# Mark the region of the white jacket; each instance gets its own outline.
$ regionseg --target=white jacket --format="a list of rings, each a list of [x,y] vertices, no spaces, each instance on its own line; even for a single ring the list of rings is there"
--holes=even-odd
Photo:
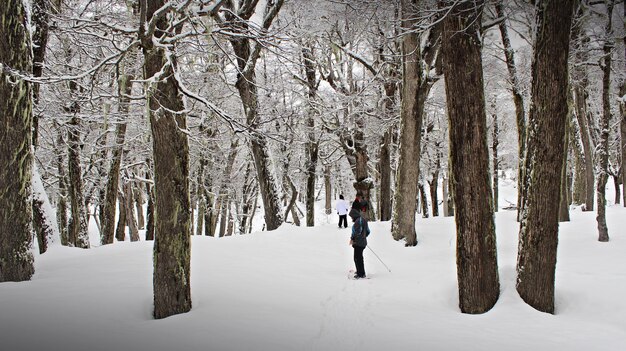
[[[347,215],[349,211],[349,206],[347,202],[345,200],[339,199],[336,204],[336,209],[338,214],[341,215]]]

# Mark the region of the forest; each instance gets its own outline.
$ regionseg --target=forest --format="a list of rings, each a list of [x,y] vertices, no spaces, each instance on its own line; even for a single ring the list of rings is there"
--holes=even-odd
[[[335,218],[335,203],[341,194],[351,201],[357,193],[367,199],[367,219],[373,223],[391,223],[386,235],[405,251],[421,249],[419,220],[453,217],[458,310],[465,314],[484,314],[493,308],[501,294],[495,215],[504,211],[513,213],[517,246],[514,289],[522,300],[537,311],[555,314],[555,277],[560,223],[569,222],[571,213],[588,212],[595,217],[595,241],[614,246],[609,239],[625,230],[607,225],[607,208],[626,205],[626,7],[621,0],[323,0],[2,0],[0,14],[0,282],[31,281],[37,263],[54,246],[91,250],[125,242],[152,241],[152,316],[155,320],[192,311],[191,242],[197,237],[259,236],[263,233],[326,225]],[[499,197],[503,181],[516,190],[516,198]]]

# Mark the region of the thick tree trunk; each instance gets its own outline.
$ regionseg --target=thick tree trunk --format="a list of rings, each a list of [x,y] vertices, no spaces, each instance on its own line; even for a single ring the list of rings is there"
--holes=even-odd
[[[154,270],[153,279],[154,301],[154,317],[158,319],[189,311],[191,307],[190,282],[190,237],[192,226],[189,180],[189,149],[186,131],[187,126],[186,121],[185,108],[174,73],[176,63],[163,46],[155,46],[153,42],[167,35],[175,35],[166,31],[169,25],[168,17],[164,16],[156,21],[156,31],[154,36],[142,37],[142,46],[145,59],[144,68],[144,79],[149,80],[159,75],[160,79],[152,84],[149,90],[148,101],[151,128],[153,139],[155,217]],[[140,2],[142,6],[142,16],[148,22],[152,19],[154,12],[165,4],[165,0],[154,0],[147,2]]]
[[[532,70],[532,102],[529,117],[529,128],[525,169],[531,176],[520,227],[517,270],[517,290],[523,300],[537,310],[550,313],[554,313],[554,288],[558,238],[558,219],[564,150],[565,127],[568,115],[567,101],[569,44],[574,0],[557,1],[539,1],[537,12],[537,32]]]
[[[26,81],[9,76],[3,68],[0,73],[0,146],[0,282],[29,280],[34,272],[33,257],[30,251],[32,240],[31,236],[33,216],[32,212],[31,185],[33,155],[31,151],[32,133],[32,85]],[[0,8],[0,62],[12,69],[28,72],[32,69],[30,37],[27,30],[28,26],[26,14],[22,0],[6,0]]]
[[[609,0],[606,2],[607,12],[607,23],[605,31],[605,39],[603,47],[604,54],[602,67],[603,73],[603,88],[602,97],[603,111],[600,126],[600,138],[597,152],[598,156],[599,170],[596,195],[597,205],[598,242],[608,242],[609,238],[608,229],[606,221],[606,186],[609,175],[608,171],[609,159],[609,139],[611,114],[610,99],[611,89],[610,85],[611,65],[611,50],[614,45],[612,34],[612,17],[614,4],[614,0]]]
[[[130,101],[128,97],[131,93],[132,87],[132,77],[128,75],[121,75],[118,80],[119,98],[119,110],[120,114],[124,119],[117,124],[116,129],[115,145],[112,151],[112,155],[107,184],[106,189],[105,197],[100,216],[101,228],[101,244],[104,245],[113,243],[116,207],[120,175],[120,170],[127,126],[126,118],[128,114]]]
[[[446,96],[450,129],[450,159],[452,170],[452,190],[457,209],[455,218],[457,237],[457,271],[460,309],[464,313],[484,313],[492,308],[499,296],[499,280],[498,276],[494,217],[489,170],[489,158],[481,49],[480,28],[482,9],[484,5],[482,1],[464,2],[454,6],[450,14],[444,19],[443,46],[443,63],[446,87]],[[452,6],[454,2],[446,1],[447,5]],[[466,155],[472,155],[471,159]]]
[[[514,52],[508,33],[507,21],[500,21],[499,25],[507,67],[511,84],[511,92],[513,96],[513,100],[515,105],[518,141],[518,198],[517,202],[518,212],[518,221],[521,217],[523,201],[528,185],[525,182],[526,176],[524,170],[524,157],[526,146],[526,121],[525,110],[521,86],[515,65]],[[503,0],[499,0],[496,4],[496,15],[501,18],[506,18]],[[494,201],[494,202],[497,207],[497,201]]]
[[[392,237],[396,240],[404,239],[406,246],[417,246],[417,237],[415,226],[416,201],[418,193],[419,165],[420,156],[422,119],[423,115],[425,97],[423,91],[427,83],[422,81],[421,54],[419,36],[414,32],[410,31],[415,22],[416,0],[401,0],[402,31],[405,32],[402,41],[403,77],[401,109],[400,134],[396,183],[393,204]]]

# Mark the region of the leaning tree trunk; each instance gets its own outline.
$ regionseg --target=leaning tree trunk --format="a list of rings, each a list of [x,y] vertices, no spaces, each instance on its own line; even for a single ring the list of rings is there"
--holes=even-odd
[[[565,130],[568,114],[567,99],[569,42],[574,0],[550,1],[539,1],[537,12],[537,32],[532,69],[532,102],[529,117],[529,128],[525,169],[531,176],[520,227],[517,269],[517,290],[523,300],[537,310],[550,313],[554,313],[554,288],[558,238],[558,220],[563,161]]]
[[[401,0],[401,7],[402,20],[401,25],[404,36],[402,40],[402,57],[403,61],[401,115],[396,187],[394,194],[393,207],[392,235],[395,240],[405,239],[405,246],[417,246],[417,236],[415,228],[416,199],[418,194],[418,187],[422,121],[425,97],[422,90],[426,84],[422,80],[421,54],[419,36],[411,30],[415,23],[415,12],[416,0]]]
[[[449,122],[450,158],[452,170],[452,190],[457,209],[455,218],[457,237],[457,272],[460,310],[464,313],[483,313],[491,309],[498,299],[499,291],[494,216],[489,169],[489,153],[487,143],[487,133],[480,32],[481,15],[484,4],[481,0],[474,2],[463,2],[455,6],[444,20],[443,47],[443,61]],[[446,1],[452,7],[453,1]]]
[[[154,41],[174,33],[168,33],[169,21],[164,15],[156,21],[156,32],[147,36],[141,33],[142,45],[145,60],[144,67],[144,79],[149,80],[159,77],[149,88],[148,100],[149,114],[153,140],[155,216],[154,270],[153,279],[154,301],[154,317],[158,319],[189,311],[191,307],[190,282],[190,237],[192,226],[189,180],[189,153],[185,108],[174,73],[176,62],[173,54],[168,47],[154,45]],[[147,22],[151,21],[155,12],[165,4],[165,0],[142,1],[142,16]]]
[[[611,50],[614,45],[612,37],[612,15],[614,4],[614,0],[608,0],[606,4],[608,21],[606,26],[605,33],[606,38],[603,47],[604,55],[603,59],[604,63],[602,66],[603,72],[603,88],[602,97],[603,111],[600,126],[600,138],[598,148],[598,156],[599,170],[596,195],[597,207],[598,241],[603,242],[608,242],[609,238],[608,229],[606,221],[606,186],[609,175],[608,171],[609,157],[609,139],[611,114],[610,101]]]
[[[32,104],[32,85],[18,77],[9,76],[7,68],[29,73],[32,68],[31,49],[27,18],[23,1],[19,0],[6,0],[0,8],[0,61],[4,67],[0,71],[0,144],[0,282],[29,280],[34,272],[33,257],[30,251],[32,244],[31,232],[32,228],[31,177],[33,157],[31,152]]]

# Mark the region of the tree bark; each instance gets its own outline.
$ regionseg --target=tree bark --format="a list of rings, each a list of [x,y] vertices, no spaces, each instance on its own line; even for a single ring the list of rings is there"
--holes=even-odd
[[[141,33],[141,43],[145,59],[144,68],[144,79],[149,80],[159,77],[149,88],[148,98],[149,114],[153,140],[155,215],[154,272],[153,276],[154,298],[154,318],[159,319],[191,310],[190,279],[190,237],[192,226],[189,180],[189,154],[185,108],[174,73],[176,66],[175,58],[170,48],[154,45],[154,41],[176,33],[167,32],[170,20],[165,16],[156,20],[156,29],[154,36]],[[165,0],[146,1],[141,1],[142,12],[141,16],[147,22],[151,21],[156,10],[165,5]]]
[[[529,117],[529,128],[525,169],[531,176],[520,227],[517,270],[517,290],[524,301],[537,310],[550,313],[554,313],[554,284],[558,238],[558,219],[564,150],[565,127],[568,115],[567,102],[569,42],[574,0],[552,1],[543,0],[538,3],[537,14],[537,31],[532,69],[532,102]]]
[[[561,177],[560,197],[559,214],[559,222],[570,222],[569,207],[569,198],[568,193],[569,189],[568,182],[568,171],[567,166],[568,160],[569,138],[569,131],[568,124],[566,121],[564,143],[563,161]],[[569,115],[567,121],[570,121]],[[568,103],[569,106],[569,100]]]
[[[420,204],[422,208],[422,218],[428,218],[429,216],[428,202],[426,194],[425,185],[421,182],[420,181],[418,185],[420,200]]]
[[[316,98],[318,85],[315,72],[315,63],[311,47],[303,47],[302,52],[308,91],[308,99],[310,106],[307,113],[306,125],[307,131],[307,141],[305,146],[306,156],[306,174],[307,178],[306,185],[306,226],[311,227],[315,225],[314,214],[315,210],[314,206],[316,181],[316,169],[318,161],[318,142],[315,133],[315,110],[313,104]],[[297,215],[294,215],[294,221],[296,221]]]
[[[611,56],[611,51],[614,46],[614,42],[612,38],[612,20],[614,0],[606,0],[608,22],[605,29],[605,38],[603,48],[604,54],[602,67],[603,75],[602,87],[603,85],[602,99],[603,111],[600,124],[600,138],[597,152],[598,158],[599,170],[596,195],[597,207],[598,241],[603,242],[608,242],[609,238],[608,229],[606,221],[606,186],[609,175],[608,171],[609,159],[609,139],[611,114],[610,99]]]
[[[626,96],[626,78],[621,86],[620,91],[620,96],[622,96],[622,99],[620,103],[621,120],[620,123],[621,157],[622,181],[621,181],[623,188],[622,194],[623,198],[623,204],[626,208],[626,98],[623,97]],[[626,44],[626,38],[625,40],[625,46]]]
[[[499,23],[499,28],[501,36],[509,78],[511,82],[511,90],[515,107],[518,139],[518,197],[517,201],[518,213],[518,221],[521,217],[523,201],[528,185],[525,182],[526,176],[524,170],[524,157],[526,146],[526,122],[525,109],[522,92],[522,88],[519,79],[515,63],[514,53],[508,32],[507,21],[504,20]],[[495,4],[497,17],[503,18],[506,17],[503,0],[500,0]],[[493,202],[497,207],[497,200]]]
[[[116,128],[115,146],[112,151],[112,155],[107,184],[106,189],[105,197],[100,216],[101,228],[101,244],[104,245],[113,243],[116,207],[121,165],[127,125],[126,120],[118,121]],[[127,119],[130,100],[128,97],[131,93],[132,89],[131,76],[123,74],[119,77],[118,83],[119,95],[119,111],[122,118]]]
[[[499,139],[500,138],[499,133],[498,116],[496,108],[495,98],[492,103],[493,115],[492,145],[492,169],[493,171],[492,176],[493,182],[492,186],[493,198],[494,212],[498,212],[499,206],[499,165],[500,165],[498,153]],[[519,187],[520,183],[518,178],[518,190],[520,189]],[[518,175],[522,173],[519,171]],[[518,199],[519,202],[519,196]]]
[[[83,183],[80,159],[80,118],[75,114],[70,121],[68,131],[68,161],[69,183],[69,193],[71,213],[68,229],[68,241],[71,246],[82,248],[89,248],[88,234],[87,211],[84,200],[83,189]],[[77,111],[72,112],[77,114]]]
[[[7,67],[0,69],[0,139],[0,210],[0,272],[0,282],[29,280],[34,273],[33,256],[30,250],[32,246],[32,219],[31,183],[33,155],[31,150],[32,142],[32,84],[10,75],[4,68],[9,68],[23,72],[30,72],[32,68],[31,47],[26,14],[22,0],[6,0],[0,8],[0,62]]]
[[[130,239],[132,242],[140,240],[139,236],[138,227],[135,218],[134,196],[133,192],[131,180],[128,180],[124,186],[124,201],[126,216],[126,222],[129,228]]]
[[[454,6],[449,15],[444,19],[443,46],[443,61],[449,122],[450,158],[452,170],[452,191],[456,206],[457,258],[457,271],[460,309],[464,313],[483,313],[491,309],[498,299],[499,291],[494,217],[489,170],[489,155],[487,140],[486,114],[481,49],[480,28],[482,9],[484,5],[482,1],[464,2],[456,5],[451,1],[444,1],[449,6]],[[472,155],[471,159],[466,155]]]
[[[419,168],[421,141],[421,130],[425,97],[422,90],[425,85],[422,80],[421,49],[418,34],[410,31],[415,23],[416,0],[401,0],[401,29],[404,33],[402,41],[402,56],[403,62],[401,103],[400,130],[396,186],[393,203],[392,237],[396,240],[405,240],[405,246],[417,246],[417,234],[415,230],[415,223],[416,201],[418,193]]]
[[[440,160],[441,154],[437,150],[436,159],[435,170],[432,175],[432,179],[429,183],[430,192],[431,198],[432,213],[433,217],[439,216],[438,197],[438,185],[439,175],[441,164]]]
[[[57,126],[57,140],[55,146],[55,151],[57,158],[58,186],[58,191],[59,191],[57,203],[57,220],[61,241],[61,245],[65,246],[69,245],[68,230],[67,203],[67,179],[65,175],[65,168],[63,145],[65,145],[62,128],[61,126]]]
[[[117,195],[118,201],[118,207],[119,211],[118,220],[116,228],[115,235],[116,240],[122,242],[125,240],[126,230],[126,215],[127,213],[125,209],[125,201],[123,195]]]

